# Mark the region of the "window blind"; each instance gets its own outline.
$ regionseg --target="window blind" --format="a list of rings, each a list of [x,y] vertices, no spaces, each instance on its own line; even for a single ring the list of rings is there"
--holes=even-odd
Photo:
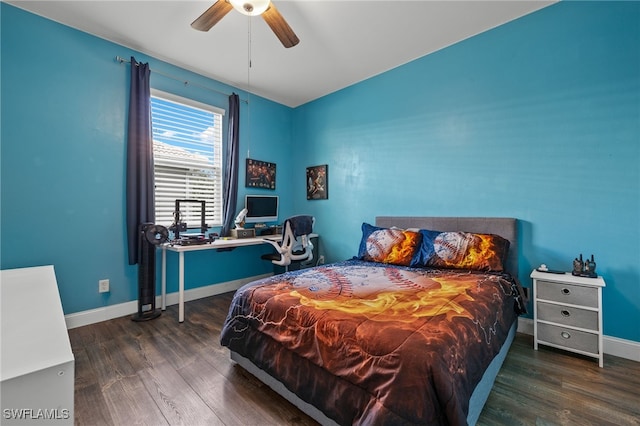
[[[153,90],[151,100],[154,162],[156,223],[169,227],[174,221],[175,199],[205,200],[206,205],[206,223],[210,226],[220,226],[222,222],[222,118],[224,111],[183,98]],[[181,208],[181,219],[190,228],[200,227],[200,205],[196,203],[182,203]]]

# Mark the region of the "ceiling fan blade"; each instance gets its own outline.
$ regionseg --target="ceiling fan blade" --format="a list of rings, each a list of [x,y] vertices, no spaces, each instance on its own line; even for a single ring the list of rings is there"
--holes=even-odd
[[[297,45],[300,41],[296,35],[272,2],[270,4],[266,11],[262,15],[263,18],[284,46],[286,49]]]
[[[218,0],[191,24],[192,28],[201,31],[208,31],[228,13],[234,7],[226,0]]]

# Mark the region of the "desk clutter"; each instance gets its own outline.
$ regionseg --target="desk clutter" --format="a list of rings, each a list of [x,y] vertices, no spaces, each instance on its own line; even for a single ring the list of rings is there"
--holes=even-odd
[[[254,238],[256,235],[255,229],[251,228],[247,229],[241,228],[236,228],[231,230],[231,237],[234,238]]]
[[[173,238],[164,240],[171,246],[189,246],[209,244],[213,243],[221,237],[216,233],[210,233],[207,235],[208,226],[205,222],[205,201],[201,200],[187,199],[175,199],[175,209],[173,215],[174,221],[167,231],[173,232]],[[262,236],[274,236],[283,234],[283,225],[268,226],[263,223],[255,223],[254,228],[244,228],[245,218],[250,212],[246,207],[238,215],[235,220],[235,228],[230,231],[230,236],[223,239],[250,239]],[[200,220],[199,233],[187,233],[188,228],[185,220],[186,214],[180,209],[183,204],[194,204],[196,211],[199,206],[199,216]]]
[[[212,233],[207,237],[203,234],[184,234],[170,241],[170,244],[183,245],[187,246],[190,245],[198,245],[210,243],[214,241],[218,238],[218,235]]]
[[[282,226],[271,226],[256,232],[254,228],[242,229],[232,229],[230,237],[223,238],[224,240],[249,239],[258,237],[281,236],[282,230]],[[188,246],[210,244],[220,239],[219,235],[216,233],[210,233],[207,235],[200,233],[194,234],[182,234],[177,238],[172,239],[168,241],[169,245]]]
[[[207,235],[203,233],[184,233],[167,240],[167,244],[171,246],[189,246],[211,244],[217,241],[222,241],[252,239],[264,237],[270,237],[280,239],[282,235],[282,226],[269,226],[257,231],[253,228],[243,229],[232,229],[229,237],[222,238],[216,233],[210,233]]]
[[[276,226],[264,226],[260,227],[256,226],[256,231],[260,236],[275,235],[282,234],[283,232],[283,227],[282,225],[278,225]]]
[[[282,234],[283,226],[255,226],[255,228],[245,228],[237,227],[231,230],[231,237],[240,239],[245,238],[254,238],[257,236],[263,236],[278,235]]]

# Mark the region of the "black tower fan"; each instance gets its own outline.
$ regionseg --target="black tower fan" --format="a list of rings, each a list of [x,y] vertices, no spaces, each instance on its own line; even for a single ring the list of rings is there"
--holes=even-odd
[[[168,237],[168,229],[163,226],[150,223],[145,223],[140,225],[139,230],[139,247],[138,278],[138,312],[132,316],[132,320],[137,321],[146,321],[160,317],[161,311],[155,309],[156,299],[156,247],[167,241]]]

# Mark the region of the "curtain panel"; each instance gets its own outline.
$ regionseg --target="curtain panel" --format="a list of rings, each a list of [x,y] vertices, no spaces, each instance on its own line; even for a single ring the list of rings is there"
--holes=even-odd
[[[150,96],[150,70],[148,62],[144,64],[136,62],[135,57],[131,57],[130,97],[129,102],[127,148],[126,192],[126,211],[128,250],[129,265],[133,265],[139,263],[139,228],[142,223],[155,223],[154,176],[153,145],[151,121]]]
[[[239,135],[239,97],[236,93],[232,93],[229,97],[229,115],[227,145],[228,146],[225,162],[225,170],[223,188],[223,211],[224,217],[221,232],[221,236],[229,236],[233,223],[237,201],[238,187]]]

